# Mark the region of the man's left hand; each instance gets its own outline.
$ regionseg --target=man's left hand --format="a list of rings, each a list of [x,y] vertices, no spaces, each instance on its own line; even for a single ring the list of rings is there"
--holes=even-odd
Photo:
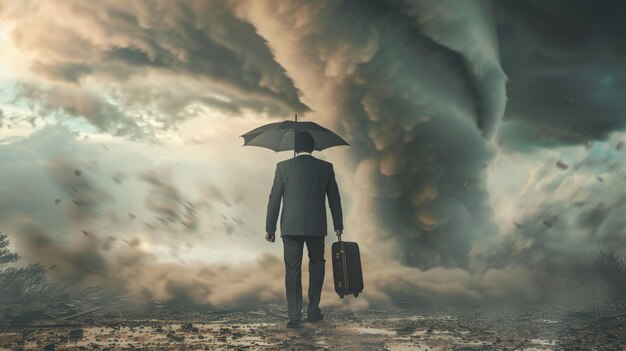
[[[275,240],[275,236],[272,232],[272,234],[266,232],[265,236],[265,240],[267,240],[269,242],[274,242]]]

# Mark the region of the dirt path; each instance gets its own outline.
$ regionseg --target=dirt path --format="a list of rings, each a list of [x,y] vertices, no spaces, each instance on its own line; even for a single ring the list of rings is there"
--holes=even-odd
[[[104,312],[65,326],[47,321],[21,326],[7,327],[0,331],[0,347],[7,349],[66,349],[71,350],[106,349],[179,350],[198,349],[219,350],[223,349],[246,350],[626,350],[626,315],[615,309],[595,312],[561,312],[542,309],[472,309],[426,310],[408,309],[394,312],[375,310],[356,312],[325,310],[325,320],[315,323],[303,323],[300,329],[293,330],[283,327],[286,321],[279,306],[253,311],[234,311],[230,312],[161,310],[153,313],[149,318],[136,318],[138,313],[132,313],[132,318],[120,318],[120,312]]]

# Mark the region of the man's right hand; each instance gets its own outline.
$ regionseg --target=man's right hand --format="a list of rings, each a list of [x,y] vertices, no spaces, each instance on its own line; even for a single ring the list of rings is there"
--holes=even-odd
[[[343,234],[343,230],[335,230],[337,236],[339,236]]]

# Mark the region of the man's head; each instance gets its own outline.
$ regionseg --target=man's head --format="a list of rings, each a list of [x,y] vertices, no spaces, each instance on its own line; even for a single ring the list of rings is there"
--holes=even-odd
[[[311,153],[314,149],[315,142],[313,138],[310,133],[297,131],[295,133],[295,144],[294,148],[296,153],[303,152],[307,152]]]

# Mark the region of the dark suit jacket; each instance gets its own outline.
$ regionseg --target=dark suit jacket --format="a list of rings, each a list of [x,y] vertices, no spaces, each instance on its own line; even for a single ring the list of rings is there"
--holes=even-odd
[[[325,201],[327,195],[335,230],[343,230],[342,212],[340,196],[332,164],[309,155],[298,155],[300,156],[277,163],[274,180],[270,195],[267,209],[266,232],[275,233],[280,206],[282,198],[283,204],[281,216],[281,236],[292,235],[309,235],[322,236],[327,235],[327,223]]]

